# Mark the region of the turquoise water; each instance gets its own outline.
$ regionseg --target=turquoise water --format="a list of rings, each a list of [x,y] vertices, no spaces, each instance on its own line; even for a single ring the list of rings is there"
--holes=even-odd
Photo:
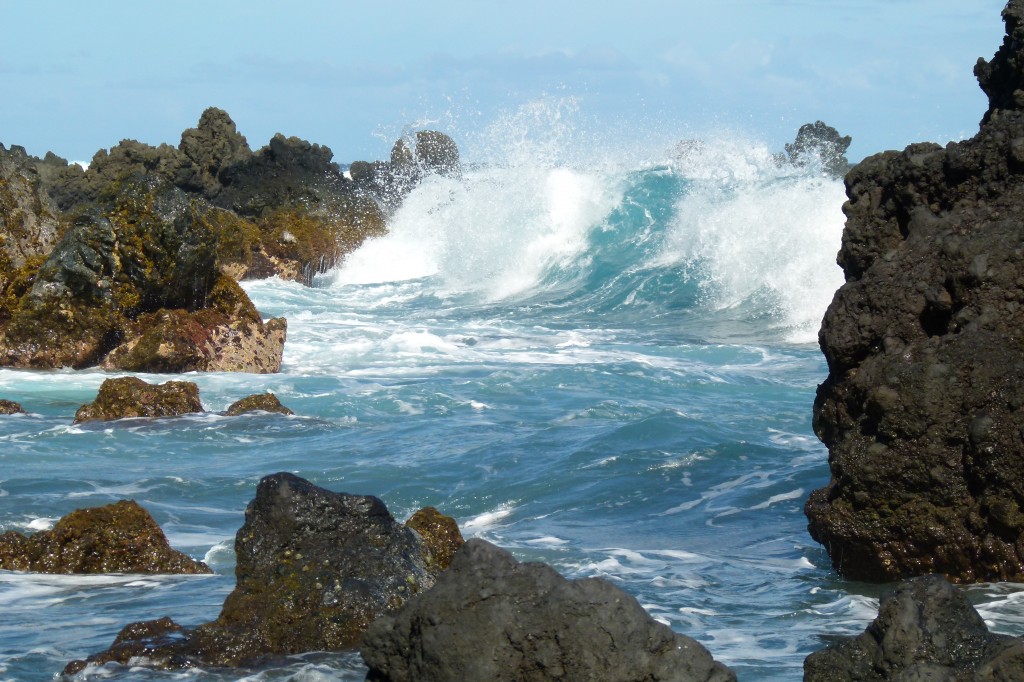
[[[834,262],[842,227],[843,185],[809,171],[777,167],[758,143],[724,143],[643,164],[586,166],[533,156],[471,167],[462,179],[429,178],[392,218],[389,236],[368,244],[311,288],[270,279],[244,285],[263,314],[290,320],[283,370],[276,375],[201,374],[184,377],[198,383],[208,415],[71,426],[76,407],[91,400],[107,373],[0,371],[0,397],[19,401],[30,414],[0,419],[0,531],[43,529],[71,510],[132,497],[150,510],[174,546],[212,564],[214,577],[44,576],[0,572],[0,680],[49,680],[69,661],[107,647],[124,623],[167,615],[188,627],[214,618],[233,583],[233,538],[261,476],[288,470],[333,490],[380,496],[400,520],[427,504],[457,518],[465,535],[487,538],[525,559],[543,559],[571,577],[602,576],[635,595],[654,617],[697,639],[746,680],[799,680],[803,658],[832,635],[859,632],[874,616],[879,588],[838,580],[825,554],[808,536],[802,506],[809,491],[827,482],[826,452],[810,431],[813,391],[827,371],[815,341],[818,322],[842,276]],[[153,680],[360,680],[365,673],[356,654],[310,654],[258,671],[151,672],[140,667],[84,672],[80,679]],[[1024,633],[1024,593],[1016,585],[972,587],[984,614],[999,631]],[[272,390],[297,416],[259,414],[230,418],[216,414],[241,396]]]

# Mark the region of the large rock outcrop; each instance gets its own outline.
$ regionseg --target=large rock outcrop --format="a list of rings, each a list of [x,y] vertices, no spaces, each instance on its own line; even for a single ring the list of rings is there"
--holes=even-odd
[[[6,323],[0,315],[0,365],[31,368],[84,367],[101,365],[105,368],[157,372],[214,371],[277,372],[280,367],[286,326],[283,319],[265,324],[242,289],[218,270],[217,233],[210,223],[210,208],[154,175],[124,178],[103,206],[79,214],[43,263],[11,280],[0,303],[0,314],[6,308]]]
[[[0,569],[62,574],[133,573],[156,574],[207,574],[212,572],[207,565],[171,548],[164,534],[148,512],[133,500],[123,500],[103,507],[79,509],[61,518],[52,529],[26,536],[13,530],[0,535]]]
[[[878,616],[861,635],[845,638],[807,657],[804,666],[804,682],[884,682],[888,681],[977,682],[1005,682],[1024,679],[1024,639],[990,633],[982,619],[961,591],[939,576],[926,576],[904,581],[882,596]]]
[[[468,682],[540,682],[554,679],[687,682],[736,680],[735,675],[698,643],[653,620],[633,598],[602,579],[567,580],[544,563],[518,563],[510,554],[480,539],[466,541],[433,588],[408,601],[399,611],[378,618],[367,632],[360,652],[370,669],[367,679],[379,682],[427,682],[457,680]]]
[[[826,488],[814,491],[806,505],[810,534],[827,548],[836,571],[855,580],[888,581],[914,575],[941,573],[956,581],[1024,580],[1024,99],[1024,0],[1013,0],[1005,7],[1006,38],[991,63],[980,59],[975,71],[991,103],[975,138],[945,146],[919,144],[867,158],[847,175],[846,226],[838,259],[846,278],[825,315],[819,337],[830,370],[818,391],[814,407],[814,430],[828,448],[831,479]]]
[[[264,657],[315,651],[333,651],[357,648],[368,625],[383,612],[400,607],[409,597],[434,585],[439,570],[418,534],[395,520],[379,498],[331,492],[288,473],[279,473],[263,478],[245,513],[245,523],[236,535],[236,587],[226,600],[217,620],[186,630],[167,618],[132,624],[123,629],[110,649],[87,659],[89,663],[127,662],[143,653],[152,667],[231,666],[254,664]],[[73,673],[82,669],[88,662],[71,662],[65,672]]]

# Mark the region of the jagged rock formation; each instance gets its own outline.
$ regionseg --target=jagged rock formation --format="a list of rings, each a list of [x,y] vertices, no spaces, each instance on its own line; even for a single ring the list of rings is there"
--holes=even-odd
[[[460,155],[456,143],[447,135],[437,131],[419,131],[409,139],[398,139],[393,146],[389,162],[374,162],[356,161],[350,165],[350,175],[358,187],[374,196],[379,204],[390,210],[398,206],[411,189],[427,175],[434,174],[459,177],[461,173]]]
[[[45,174],[40,174],[40,169],[68,163],[50,154],[44,161],[30,158],[22,147],[14,146],[8,150],[0,143],[0,273],[19,268],[30,258],[46,255],[53,247],[64,229],[59,210],[45,189]]]
[[[281,404],[281,403],[274,393],[269,393],[256,394],[248,396],[232,403],[226,410],[226,414],[230,416],[237,416],[249,412],[258,411],[278,413],[289,415],[294,415],[293,411]]]
[[[164,417],[203,412],[197,384],[193,382],[171,381],[157,385],[150,384],[136,377],[108,378],[101,384],[97,397],[94,401],[79,408],[75,414],[74,424],[97,420],[106,421],[132,417]]]
[[[975,138],[945,146],[918,143],[901,152],[886,152],[866,159],[847,175],[846,227],[838,260],[847,277],[825,315],[819,337],[829,368],[829,378],[819,387],[814,408],[814,430],[828,447],[831,479],[827,487],[813,492],[805,507],[811,535],[827,548],[837,571],[853,579],[885,581],[935,572],[957,581],[1024,580],[1024,303],[1024,0],[1012,0],[1003,12],[1007,37],[991,62],[980,60],[975,71],[991,103]]]
[[[249,665],[271,655],[352,649],[358,645],[367,626],[380,614],[400,606],[411,596],[434,585],[438,571],[436,560],[431,560],[418,533],[397,522],[378,498],[330,492],[288,473],[279,473],[263,478],[245,512],[245,522],[235,537],[237,587],[227,598],[217,620],[186,630],[167,618],[132,624],[123,629],[110,649],[87,659],[98,665],[111,661],[126,663],[143,652],[149,666],[160,668]],[[71,675],[87,666],[85,660],[70,663],[64,672]]]
[[[852,141],[851,136],[841,136],[836,129],[819,120],[812,124],[808,123],[801,126],[793,143],[786,143],[785,150],[789,162],[795,165],[804,166],[812,163],[819,164],[823,172],[835,178],[842,178],[851,169],[845,154]]]
[[[956,682],[994,682],[1024,679],[1024,640],[1010,636],[992,634],[962,592],[938,575],[906,580],[882,596],[878,616],[860,636],[845,638],[807,657],[804,666],[804,682],[884,682],[890,680],[926,680]]]
[[[555,679],[644,681],[656,680],[688,682],[736,680],[735,675],[698,643],[653,620],[633,598],[602,579],[566,580],[546,564],[517,562],[510,554],[480,539],[468,540],[432,589],[408,601],[399,611],[379,617],[367,632],[360,652],[370,669],[367,679],[377,682],[424,682],[458,680],[469,682],[538,682]]]
[[[131,573],[162,574],[207,574],[213,572],[205,564],[171,548],[164,534],[146,510],[132,500],[124,500],[107,506],[77,510],[61,518],[51,530],[41,531],[29,536],[13,531],[0,534],[0,569],[61,574]]]

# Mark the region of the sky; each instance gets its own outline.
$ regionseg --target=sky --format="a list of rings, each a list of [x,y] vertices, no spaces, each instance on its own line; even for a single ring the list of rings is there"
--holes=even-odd
[[[850,160],[920,141],[945,142],[974,135],[987,103],[971,71],[979,56],[989,60],[1003,40],[1002,0],[624,0],[614,3],[576,0],[437,0],[433,2],[318,0],[176,0],[172,3],[93,0],[0,0],[0,144],[21,145],[38,157],[50,151],[70,160],[88,161],[96,151],[127,139],[175,145],[209,105],[226,109],[254,150],[279,132],[329,146],[340,163],[387,158],[393,141],[409,129],[436,128],[473,147],[499,122],[544,102],[545,111],[570,112],[575,126],[608,143],[655,148],[670,141],[733,132],[780,149],[803,123],[822,120],[853,138]],[[551,125],[550,115],[532,125]]]

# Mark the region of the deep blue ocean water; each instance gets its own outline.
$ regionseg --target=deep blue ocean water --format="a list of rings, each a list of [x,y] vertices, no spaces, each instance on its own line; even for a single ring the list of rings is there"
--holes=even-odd
[[[0,397],[21,401],[29,415],[0,418],[0,530],[41,530],[76,508],[133,498],[150,510],[175,547],[211,563],[214,577],[48,576],[0,572],[0,680],[51,680],[67,661],[106,648],[124,623],[168,615],[187,627],[215,618],[233,583],[233,538],[261,476],[287,470],[333,490],[380,496],[400,520],[427,504],[455,517],[467,536],[483,537],[513,551],[519,559],[547,561],[569,577],[602,576],[636,596],[654,617],[697,639],[744,680],[799,680],[803,658],[834,635],[858,633],[875,615],[879,587],[840,580],[830,569],[826,553],[808,537],[801,506],[811,490],[828,482],[827,453],[811,432],[812,395],[827,371],[815,341],[820,318],[843,276],[834,262],[842,228],[843,184],[810,170],[778,165],[760,143],[734,140],[695,146],[643,163],[577,163],[535,153],[469,166],[461,179],[429,177],[392,217],[389,235],[366,245],[310,288],[273,279],[244,285],[264,315],[289,318],[283,371],[278,375],[195,374],[207,415],[72,426],[73,414],[110,374],[97,371],[0,371]],[[81,679],[148,680],[360,680],[365,672],[356,654],[310,654],[265,670],[154,672],[141,668],[110,668],[83,672]],[[1024,634],[1024,591],[1019,585],[975,586],[969,592],[997,631]],[[297,416],[257,414],[233,418],[217,415],[238,397],[272,390]],[[180,377],[141,375],[151,382]]]

